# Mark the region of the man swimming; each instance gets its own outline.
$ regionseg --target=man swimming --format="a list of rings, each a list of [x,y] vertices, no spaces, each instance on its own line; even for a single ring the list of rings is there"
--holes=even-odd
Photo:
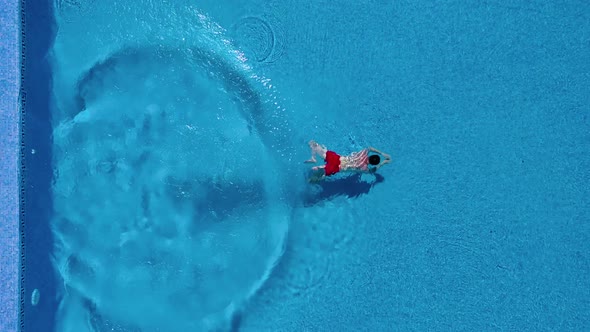
[[[305,161],[307,163],[316,163],[315,155],[318,155],[324,159],[325,165],[312,167],[312,170],[316,172],[310,177],[309,182],[316,182],[321,180],[327,176],[331,176],[339,172],[351,172],[374,173],[383,165],[391,162],[391,157],[387,154],[380,151],[372,147],[366,148],[360,151],[351,154],[347,156],[341,156],[312,140],[309,143],[312,155],[310,159]],[[379,154],[385,158],[382,162]],[[369,152],[377,153],[369,156]],[[370,167],[370,165],[375,167]]]

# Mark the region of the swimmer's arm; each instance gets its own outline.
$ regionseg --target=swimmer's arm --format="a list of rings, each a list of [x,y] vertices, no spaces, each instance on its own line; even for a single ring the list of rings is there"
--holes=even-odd
[[[368,147],[369,151],[373,152],[378,153],[384,156],[387,161],[390,161],[391,159],[390,155],[379,150],[374,148],[375,147]]]
[[[391,157],[390,155],[379,150],[374,148],[375,147],[368,147],[369,151],[381,154],[382,156],[383,154],[384,159],[381,163],[370,170],[371,173],[373,173],[377,171],[380,167],[391,162]]]
[[[384,155],[386,159],[381,162],[381,163],[376,166],[375,165],[375,170],[373,171],[376,171],[382,166],[391,162],[391,160],[389,156],[388,155],[386,156]]]
[[[391,162],[391,159],[386,157],[386,158],[388,158],[383,161],[378,165],[377,165],[375,170],[379,169],[382,166]]]

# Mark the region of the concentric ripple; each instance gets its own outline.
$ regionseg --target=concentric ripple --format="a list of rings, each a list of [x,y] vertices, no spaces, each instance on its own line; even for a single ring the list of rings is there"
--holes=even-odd
[[[233,34],[237,44],[248,56],[252,56],[257,62],[274,62],[283,54],[283,41],[284,37],[281,30],[277,28],[278,24],[272,24],[270,20],[262,17],[254,16],[248,16],[240,19],[233,27]]]
[[[68,291],[62,304],[64,318],[70,316],[72,308],[92,308],[91,326],[127,326],[145,331],[166,330],[206,330],[227,322],[231,315],[263,282],[283,250],[288,221],[277,188],[281,187],[280,178],[266,176],[276,167],[264,148],[266,143],[273,143],[257,133],[269,131],[260,97],[243,74],[234,70],[219,56],[199,48],[184,48],[145,47],[122,50],[94,66],[79,79],[76,108],[54,131],[56,177],[54,187],[56,217],[53,226],[59,245],[54,257]]]
[[[287,269],[280,271],[286,275],[278,275],[282,277],[291,293],[295,295],[301,295],[310,292],[330,279],[330,275],[332,267],[333,253],[329,252],[309,252],[303,251],[291,256],[288,251],[285,258],[290,267],[300,267],[296,268]]]

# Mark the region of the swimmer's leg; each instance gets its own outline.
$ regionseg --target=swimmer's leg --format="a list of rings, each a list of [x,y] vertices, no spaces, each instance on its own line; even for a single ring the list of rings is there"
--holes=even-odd
[[[325,166],[324,165],[320,166],[312,167],[312,173],[308,179],[308,182],[311,183],[315,183],[319,182],[325,178],[325,169],[324,171]]]
[[[310,140],[308,144],[309,144],[311,151],[311,158],[308,160],[304,162],[309,163],[314,163],[316,162],[315,155],[321,156],[323,160],[324,159],[326,158],[327,148],[324,146],[319,144],[313,140]]]

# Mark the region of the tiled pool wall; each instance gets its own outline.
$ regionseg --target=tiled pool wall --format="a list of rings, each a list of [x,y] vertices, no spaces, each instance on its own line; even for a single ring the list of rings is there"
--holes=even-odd
[[[19,166],[19,103],[20,71],[19,67],[20,59],[20,39],[19,0],[0,0],[0,144],[0,253],[0,331],[6,332],[17,331],[19,327],[19,273],[20,265],[19,254],[20,250],[19,231],[19,187],[18,182]]]

